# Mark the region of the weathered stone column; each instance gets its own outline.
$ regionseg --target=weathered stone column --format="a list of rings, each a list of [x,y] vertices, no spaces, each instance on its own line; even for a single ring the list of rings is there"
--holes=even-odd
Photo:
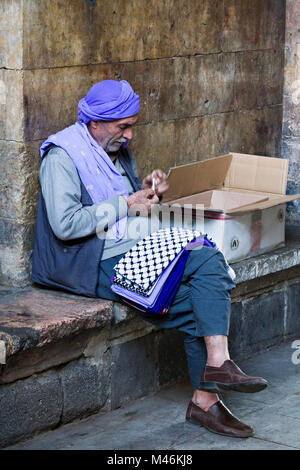
[[[300,193],[300,96],[300,0],[286,0],[286,6],[285,53],[284,78],[283,105],[283,113],[282,136],[281,154],[283,158],[288,158],[290,162],[289,167],[288,193]],[[296,200],[289,204],[287,210],[287,220],[291,223],[300,225],[300,200]]]
[[[26,141],[24,133],[25,127],[24,79],[23,62],[23,2],[19,0],[6,0],[0,3],[0,172],[1,176],[0,183],[0,284],[7,285],[23,286],[29,282],[29,272],[28,268],[31,252],[35,218],[38,184],[37,172],[38,168],[38,160],[33,149],[33,142]]]

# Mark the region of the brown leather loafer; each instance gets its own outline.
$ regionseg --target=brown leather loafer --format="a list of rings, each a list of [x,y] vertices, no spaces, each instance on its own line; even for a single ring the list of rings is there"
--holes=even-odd
[[[232,360],[226,360],[221,367],[205,366],[202,376],[200,380],[199,389],[207,392],[218,393],[222,390],[232,390],[240,392],[249,393],[258,392],[266,388],[268,384],[266,380],[260,377],[247,376]]]
[[[206,412],[192,402],[190,400],[186,414],[186,420],[194,424],[200,425],[212,432],[226,436],[244,438],[251,437],[253,434],[253,429],[249,426],[242,422],[231,413],[221,401],[219,401],[212,405]]]

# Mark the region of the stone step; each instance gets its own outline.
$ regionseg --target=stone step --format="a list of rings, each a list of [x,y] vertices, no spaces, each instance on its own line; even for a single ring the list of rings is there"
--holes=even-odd
[[[135,399],[149,395],[166,386],[188,377],[182,332],[158,329],[140,318],[137,311],[121,304],[99,299],[93,299],[34,286],[23,289],[0,289],[0,352],[2,363],[0,367],[0,446],[7,445],[46,429],[50,429],[95,412],[113,410]],[[237,287],[233,290],[230,335],[230,352],[233,359],[241,360],[279,344],[300,333],[299,305],[300,301],[300,240],[298,235],[288,238],[286,246],[272,252],[233,264],[237,277]]]
[[[101,299],[94,299],[70,294],[63,292],[35,287],[29,287],[22,289],[0,289],[0,339],[6,343],[6,358],[20,352],[35,348],[39,348],[51,343],[92,328],[97,328],[102,326],[113,319],[113,302]]]
[[[104,465],[108,463],[108,456],[112,457],[124,455],[119,451],[158,450],[183,451],[188,455],[190,450],[287,450],[300,449],[300,411],[299,406],[300,364],[292,359],[294,351],[289,342],[238,364],[247,373],[261,376],[267,379],[269,384],[265,390],[253,394],[230,392],[223,392],[221,398],[234,415],[254,428],[254,436],[247,439],[230,438],[208,432],[205,428],[186,423],[185,416],[188,403],[192,395],[192,386],[186,381],[166,388],[151,396],[134,401],[109,413],[99,413],[41,434],[30,439],[11,446],[8,450],[112,450],[100,456]],[[147,457],[141,454],[142,460]],[[138,468],[144,468],[142,463]]]

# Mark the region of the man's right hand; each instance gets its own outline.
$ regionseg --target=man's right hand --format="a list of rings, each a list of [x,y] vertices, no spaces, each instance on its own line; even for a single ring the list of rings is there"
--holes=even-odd
[[[151,211],[152,207],[156,205],[160,201],[158,197],[152,189],[145,189],[136,192],[130,196],[126,198],[127,204],[129,208],[129,215],[137,215],[138,212],[142,216],[147,217]]]

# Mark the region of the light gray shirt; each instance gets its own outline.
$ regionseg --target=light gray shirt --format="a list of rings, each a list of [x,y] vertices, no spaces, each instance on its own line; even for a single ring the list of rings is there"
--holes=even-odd
[[[42,161],[39,173],[42,193],[44,198],[49,222],[52,229],[56,236],[63,240],[75,239],[97,233],[98,237],[105,239],[104,249],[102,257],[103,260],[126,252],[142,238],[152,231],[158,230],[159,226],[158,218],[153,218],[129,216],[127,222],[127,230],[125,235],[120,241],[116,242],[111,227],[116,221],[126,216],[128,211],[127,201],[121,196],[116,196],[105,201],[88,206],[82,206],[81,199],[81,185],[77,170],[72,160],[62,148],[54,146],[49,151]],[[117,159],[116,166],[124,178],[130,195],[134,190],[130,181],[119,161]],[[134,158],[131,153],[132,166],[137,176],[136,164]],[[103,230],[108,226],[108,231]]]

